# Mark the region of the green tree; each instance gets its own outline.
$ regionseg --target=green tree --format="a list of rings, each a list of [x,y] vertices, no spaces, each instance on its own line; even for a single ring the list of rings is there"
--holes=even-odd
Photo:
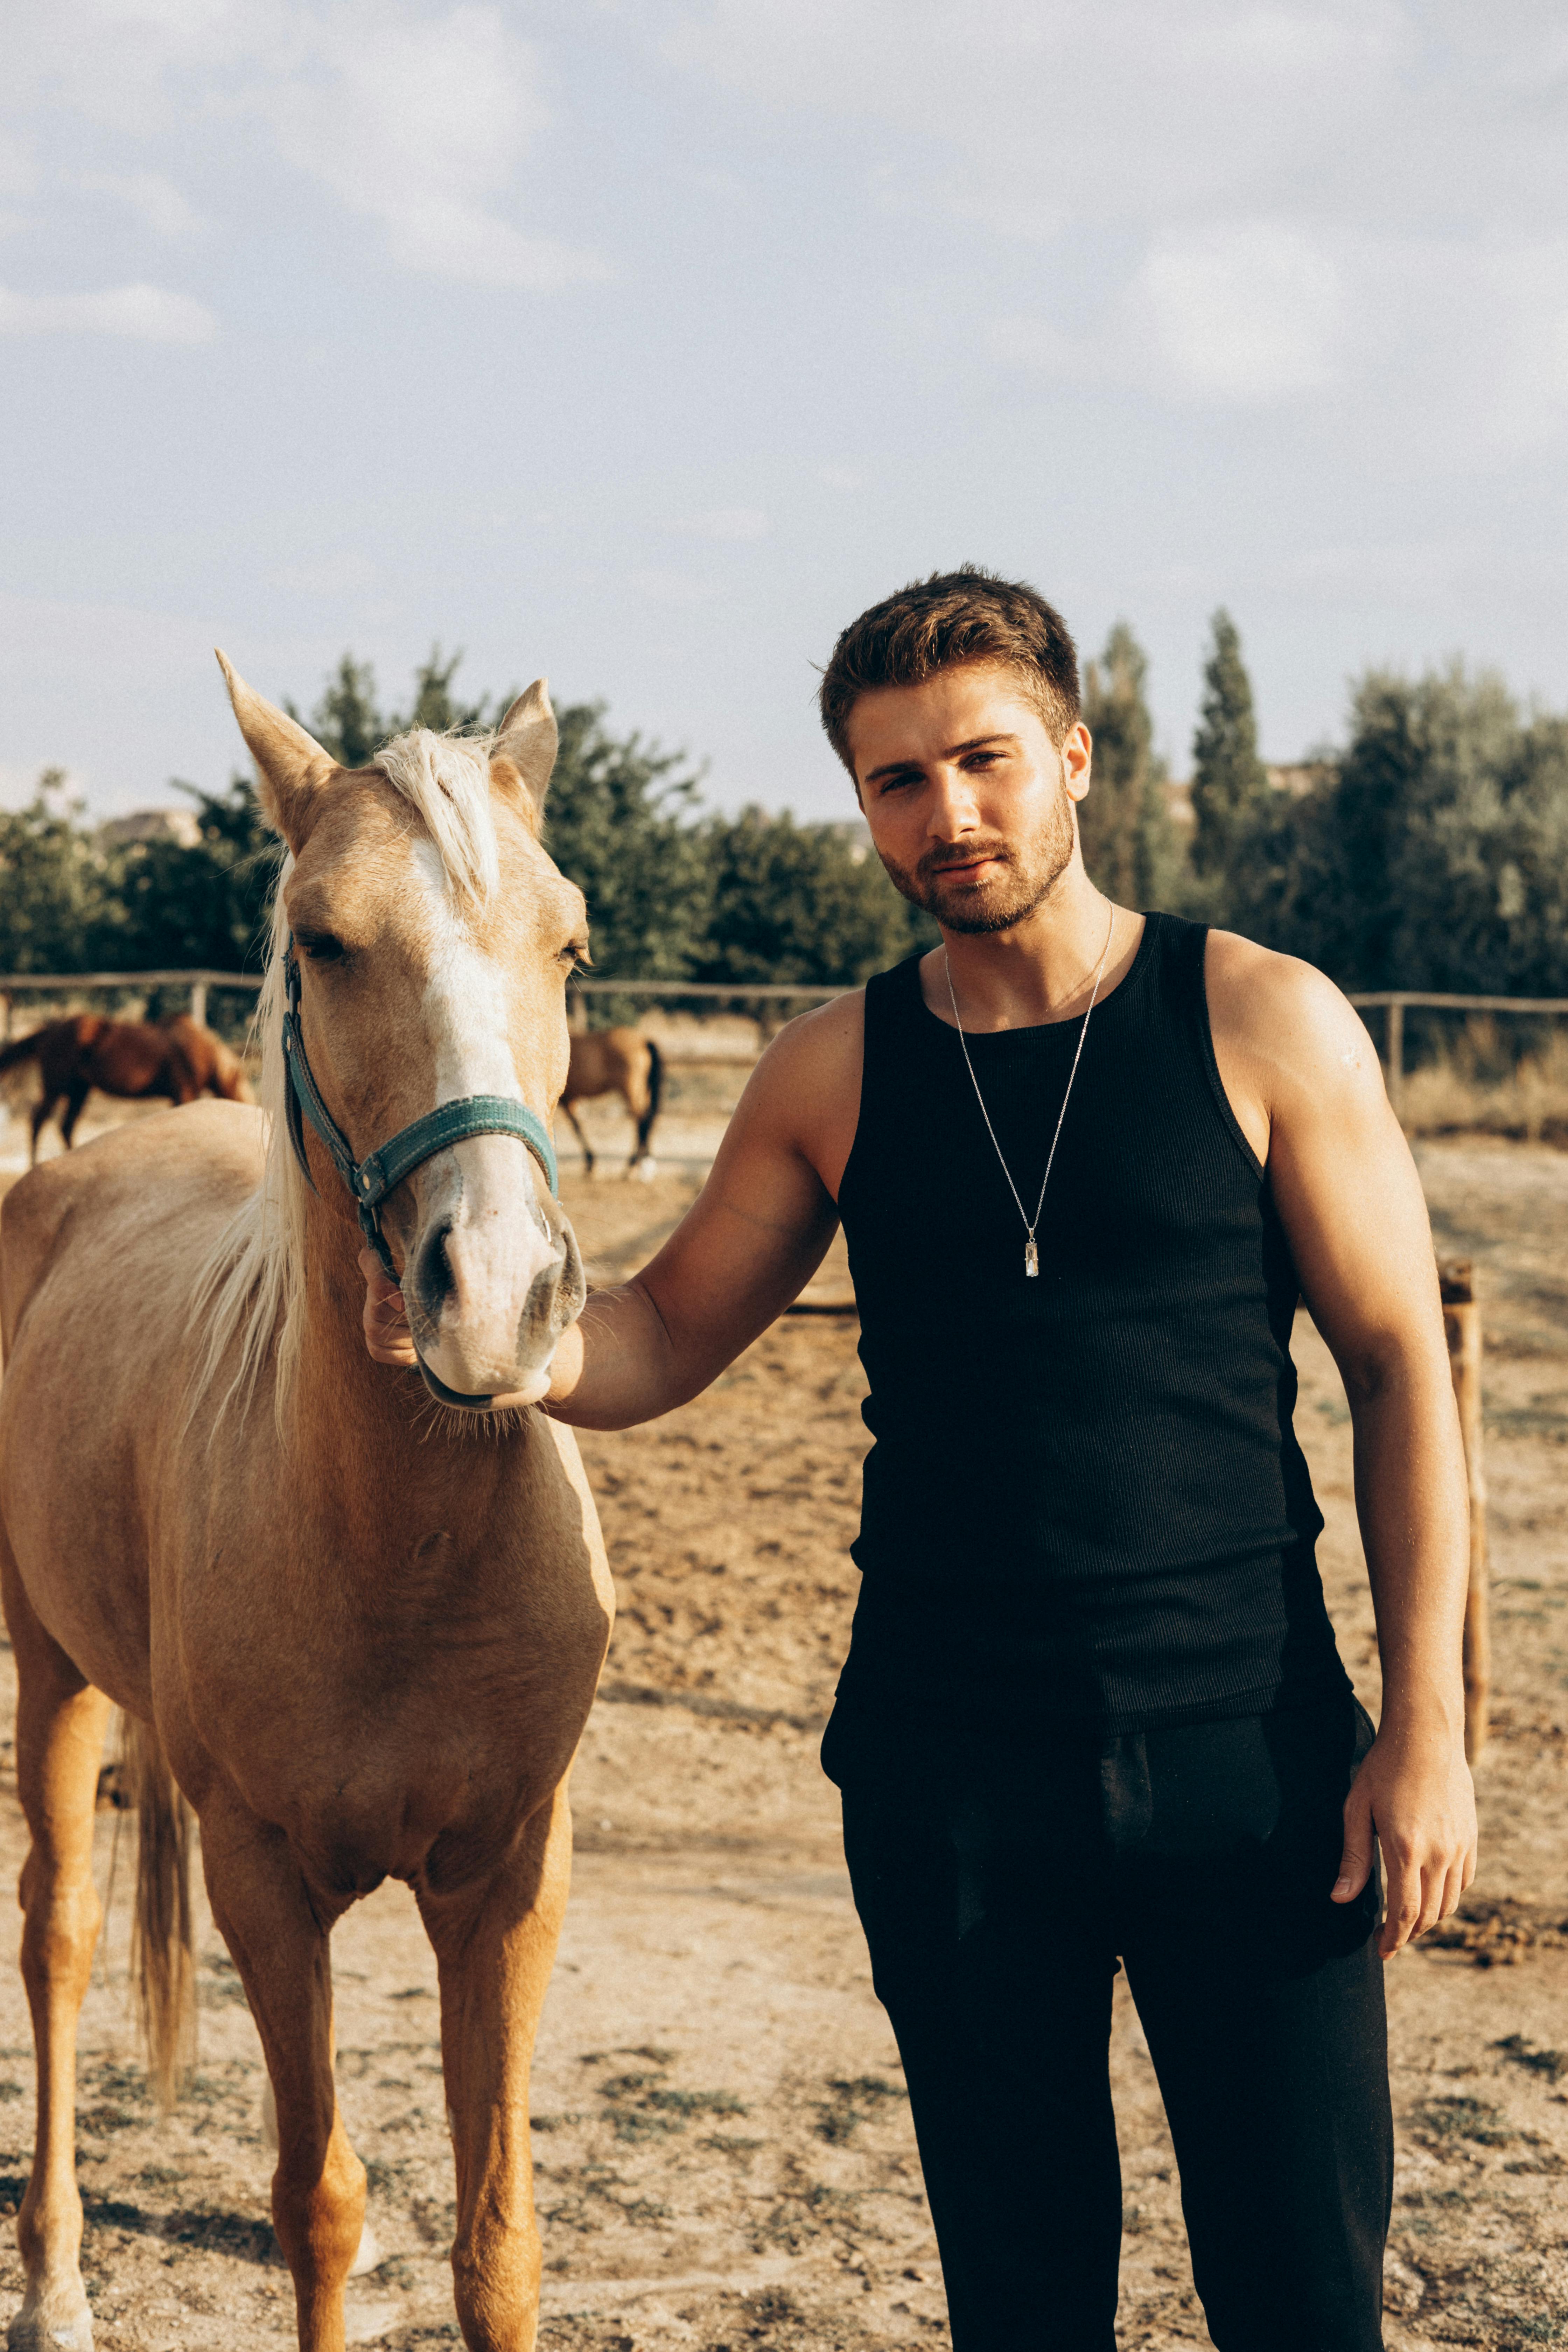
[[[923,919],[898,894],[856,825],[797,824],[793,816],[749,807],[734,821],[713,819],[707,833],[712,866],[712,909],[699,972],[702,978],[854,986],[910,952]],[[937,935],[924,925],[919,943]]]
[[[1238,838],[1266,802],[1269,790],[1267,773],[1258,755],[1252,689],[1241,652],[1239,634],[1223,606],[1212,616],[1212,647],[1204,670],[1204,692],[1194,745],[1193,803],[1194,821],[1191,862],[1199,877],[1223,876],[1234,856]]]
[[[1261,941],[1306,957],[1348,989],[1403,988],[1468,993],[1568,993],[1568,719],[1542,714],[1524,719],[1500,677],[1455,666],[1413,681],[1384,671],[1368,673],[1352,690],[1349,742],[1328,765],[1322,785],[1297,801],[1275,794],[1243,832],[1226,884],[1228,919]]]
[[[365,766],[398,727],[384,717],[377,704],[374,674],[370,664],[358,662],[345,650],[309,719],[300,721],[339,764],[352,769]],[[291,717],[301,719],[293,702],[286,700],[283,706]]]
[[[85,804],[68,795],[64,770],[44,770],[31,802],[20,812],[0,812],[0,963],[12,973],[68,972],[90,968],[113,943],[119,918],[112,872],[80,821]]]
[[[262,814],[255,787],[247,778],[236,777],[223,794],[212,794],[176,782],[175,787],[196,802],[200,837],[193,846],[164,839],[125,845],[111,859],[117,908],[117,955],[122,969],[189,968],[260,971],[266,958],[265,918],[281,849]]]
[[[1082,708],[1094,743],[1091,788],[1079,809],[1084,859],[1091,879],[1112,898],[1135,908],[1151,909],[1167,900],[1179,883],[1179,855],[1163,793],[1165,769],[1153,749],[1152,723],[1145,697],[1147,660],[1129,624],[1119,621],[1112,629],[1102,657],[1088,665]]]
[[[584,890],[587,901],[595,977],[689,978],[702,951],[712,896],[707,837],[696,824],[700,782],[681,752],[666,752],[635,734],[618,740],[605,730],[603,704],[576,704],[557,711],[561,747],[546,807],[546,846],[561,869]]]
[[[438,642],[416,674],[414,700],[407,716],[394,716],[385,722],[386,739],[419,726],[436,732],[480,729],[499,721],[513,697],[491,698],[483,695],[475,702],[463,702],[452,692],[452,682],[464,656],[460,650],[443,658]]]

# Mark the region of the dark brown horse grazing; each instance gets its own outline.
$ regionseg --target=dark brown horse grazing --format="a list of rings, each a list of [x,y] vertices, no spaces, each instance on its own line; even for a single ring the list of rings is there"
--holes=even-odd
[[[184,1013],[161,1025],[81,1013],[47,1024],[0,1051],[0,1074],[36,1058],[39,1066],[43,1092],[31,1115],[31,1158],[35,1165],[41,1129],[63,1100],[65,1108],[58,1121],[65,1147],[70,1148],[75,1126],[92,1087],[127,1098],[164,1097],[177,1106],[194,1102],[205,1091],[229,1101],[249,1101],[249,1090],[238,1058],[211,1032]]]
[[[656,1042],[630,1027],[616,1027],[603,1031],[573,1034],[570,1043],[570,1072],[560,1103],[583,1151],[585,1173],[592,1175],[595,1158],[573,1107],[575,1102],[618,1092],[636,1125],[636,1142],[627,1168],[651,1179],[656,1167],[647,1145],[662,1093],[663,1060]]]

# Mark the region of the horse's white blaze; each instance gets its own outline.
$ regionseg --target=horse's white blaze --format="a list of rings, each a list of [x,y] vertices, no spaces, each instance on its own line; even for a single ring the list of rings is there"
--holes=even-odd
[[[436,1107],[475,1094],[519,1095],[518,1078],[510,1044],[504,976],[499,964],[478,949],[447,888],[440,853],[432,842],[416,843],[413,855],[428,910],[434,949],[424,999],[424,1014],[436,1061]]]
[[[417,1183],[421,1233],[438,1220],[447,1224],[445,1249],[451,1286],[437,1334],[421,1348],[437,1379],[466,1394],[517,1389],[523,1370],[543,1373],[554,1347],[529,1330],[535,1284],[560,1269],[563,1252],[548,1227],[536,1193],[533,1158],[518,1138],[482,1134],[456,1144],[426,1163]],[[433,948],[422,1008],[435,1064],[435,1107],[482,1093],[520,1099],[521,1090],[509,1037],[506,985],[500,967],[477,947],[447,886],[440,854],[433,843],[418,843],[413,853],[427,909]]]

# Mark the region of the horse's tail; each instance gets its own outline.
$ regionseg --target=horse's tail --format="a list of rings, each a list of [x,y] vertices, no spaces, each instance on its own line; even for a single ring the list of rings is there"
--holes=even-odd
[[[22,1038],[5,1045],[0,1052],[0,1074],[37,1056],[42,1043],[42,1031],[36,1031]]]
[[[646,1107],[637,1123],[637,1142],[638,1157],[646,1153],[650,1134],[660,1106],[664,1068],[663,1057],[657,1042],[648,1036],[646,1041],[647,1055]]]
[[[138,1858],[131,1963],[149,2074],[161,2108],[169,2109],[195,2057],[195,2021],[194,1944],[191,1888],[191,1811],[171,1772],[155,1728],[128,1716],[122,1719],[121,1767],[124,1802],[137,1811]]]

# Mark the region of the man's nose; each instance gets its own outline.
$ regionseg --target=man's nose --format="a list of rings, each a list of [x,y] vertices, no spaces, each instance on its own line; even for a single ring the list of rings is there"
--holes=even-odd
[[[928,813],[928,830],[934,839],[952,841],[978,827],[980,820],[970,779],[961,771],[939,769],[933,777]]]

